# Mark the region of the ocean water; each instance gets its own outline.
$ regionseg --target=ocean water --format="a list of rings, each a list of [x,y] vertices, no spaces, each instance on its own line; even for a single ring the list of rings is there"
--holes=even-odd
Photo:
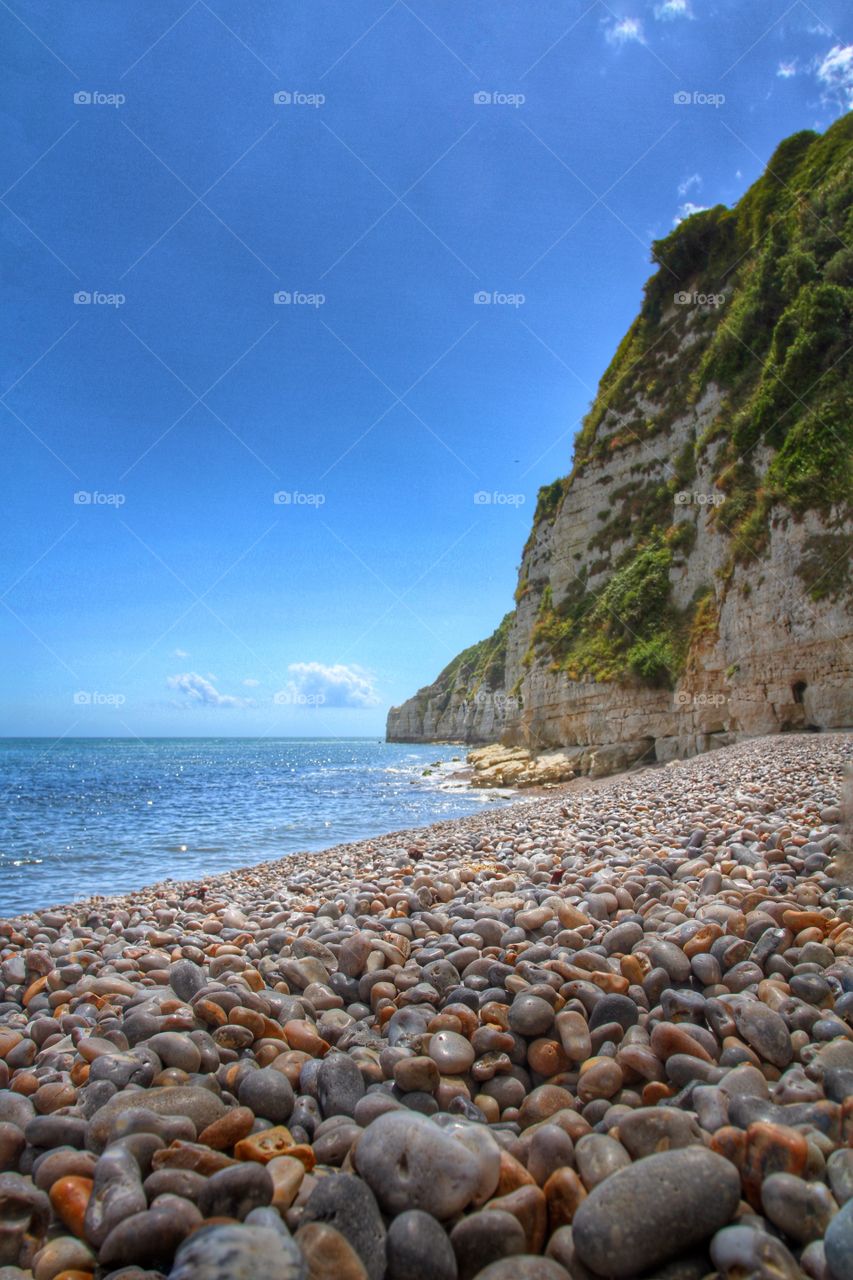
[[[507,798],[465,787],[453,774],[465,766],[460,748],[390,744],[374,739],[193,739],[0,739],[0,917],[100,894],[118,894],[161,879],[191,880],[232,868],[476,812],[485,803],[505,803]],[[424,776],[424,770],[440,760],[443,765]]]

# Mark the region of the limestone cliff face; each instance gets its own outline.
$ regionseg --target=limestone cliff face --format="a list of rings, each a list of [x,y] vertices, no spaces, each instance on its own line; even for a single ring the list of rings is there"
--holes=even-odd
[[[853,129],[847,117],[822,136],[800,133],[781,145],[764,175],[731,211],[720,206],[690,218],[653,249],[660,268],[648,283],[640,315],[617,351],[577,441],[571,475],[542,490],[520,568],[515,607],[491,637],[463,652],[428,686],[388,715],[388,740],[519,744],[535,749],[574,747],[580,772],[606,773],[640,760],[690,755],[740,736],[795,729],[853,727],[853,610],[850,585],[853,439],[850,422],[850,364],[845,348],[853,311],[853,254],[850,250]]]

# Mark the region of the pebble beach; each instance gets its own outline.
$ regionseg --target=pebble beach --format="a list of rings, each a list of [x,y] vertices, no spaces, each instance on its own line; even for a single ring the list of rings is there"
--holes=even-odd
[[[849,734],[803,734],[756,740],[587,787],[571,787],[463,818],[184,883],[170,882],[0,921],[0,1280],[594,1280],[605,1277],[675,1280],[853,1280],[853,855],[844,801],[853,755]]]

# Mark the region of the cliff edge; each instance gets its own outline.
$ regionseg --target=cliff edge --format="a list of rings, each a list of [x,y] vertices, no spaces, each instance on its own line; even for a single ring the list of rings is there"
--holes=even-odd
[[[639,315],[618,347],[576,441],[571,474],[541,489],[519,572],[514,607],[489,638],[463,651],[430,684],[388,714],[389,741],[455,741],[575,749],[578,771],[602,774],[645,760],[685,757],[747,735],[853,726],[853,599],[850,569],[853,550],[853,438],[849,347],[853,306],[853,118],[847,115],[822,135],[804,131],[781,143],[762,176],[731,210],[722,205],[693,215],[652,247],[658,269],[647,283]]]

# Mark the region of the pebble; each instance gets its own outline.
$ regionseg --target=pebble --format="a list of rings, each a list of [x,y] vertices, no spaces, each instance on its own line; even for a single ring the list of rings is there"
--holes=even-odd
[[[333,1227],[319,1222],[311,1222],[300,1227],[296,1234],[295,1241],[306,1261],[310,1280],[368,1280],[368,1273],[355,1251],[343,1235]]]
[[[853,1201],[848,1201],[832,1220],[827,1228],[824,1243],[824,1251],[831,1280],[853,1280]]]
[[[124,1219],[111,1230],[99,1252],[99,1261],[106,1267],[135,1264],[141,1267],[157,1269],[169,1265],[177,1249],[188,1236],[203,1223],[202,1215],[196,1206],[175,1195],[163,1194],[150,1208]]]
[[[469,1041],[463,1036],[450,1030],[440,1030],[429,1039],[428,1054],[443,1075],[456,1075],[465,1073],[474,1062],[475,1052]]]
[[[317,1075],[317,1097],[324,1117],[343,1115],[353,1117],[357,1105],[365,1093],[364,1079],[355,1061],[345,1053],[334,1052],[327,1055],[323,1060]]]
[[[320,1180],[307,1199],[301,1220],[303,1224],[316,1222],[331,1226],[345,1238],[361,1260],[370,1280],[382,1280],[385,1268],[385,1229],[376,1199],[364,1181],[350,1174],[339,1174]]]
[[[284,1124],[289,1118],[294,1108],[294,1094],[292,1086],[284,1074],[270,1067],[248,1071],[241,1081],[238,1093],[240,1103],[251,1110],[255,1116],[268,1120],[275,1124]]]
[[[182,1244],[176,1253],[174,1264],[168,1274],[168,1280],[285,1280],[309,1280],[306,1262],[292,1240],[288,1241],[279,1230],[266,1226],[225,1224],[203,1227]]]
[[[273,1197],[274,1187],[272,1178],[263,1165],[251,1162],[246,1162],[216,1172],[206,1179],[198,1196],[197,1205],[203,1218],[220,1217],[231,1217],[242,1220],[254,1209],[269,1205]]]
[[[462,1218],[450,1232],[450,1242],[456,1258],[459,1280],[471,1280],[489,1263],[524,1253],[526,1249],[526,1233],[517,1217],[503,1209],[484,1209]]]
[[[580,1205],[573,1221],[573,1237],[579,1260],[599,1275],[628,1276],[668,1260],[710,1236],[732,1218],[740,1197],[740,1182],[735,1168],[720,1156],[701,1148],[690,1147],[644,1157],[601,1182]]]
[[[843,1205],[853,1198],[853,1150],[849,1148],[833,1151],[826,1162],[826,1169],[830,1187],[837,1203]]]
[[[455,1252],[448,1236],[433,1216],[420,1210],[412,1209],[398,1214],[389,1225],[386,1241],[386,1280],[457,1280],[458,1272]]]
[[[823,1237],[832,1218],[838,1210],[838,1206],[830,1191],[823,1183],[806,1181],[794,1175],[785,1173],[775,1173],[766,1178],[761,1187],[761,1203],[767,1218],[776,1226],[800,1244],[806,1244]]]
[[[523,1255],[501,1260],[492,1263],[478,1273],[474,1280],[573,1280],[568,1272],[555,1261],[541,1256]]]
[[[100,1156],[95,1168],[92,1190],[87,1202],[83,1226],[86,1239],[94,1246],[100,1247],[114,1227],[124,1219],[147,1208],[147,1200],[143,1189],[139,1166],[128,1148],[115,1143]]]
[[[418,1115],[391,1112],[378,1117],[360,1137],[354,1154],[358,1171],[374,1192],[383,1210],[390,1215],[412,1208],[422,1209],[440,1220],[446,1219],[463,1210],[473,1199],[480,1183],[481,1173],[478,1158],[427,1119]]]

